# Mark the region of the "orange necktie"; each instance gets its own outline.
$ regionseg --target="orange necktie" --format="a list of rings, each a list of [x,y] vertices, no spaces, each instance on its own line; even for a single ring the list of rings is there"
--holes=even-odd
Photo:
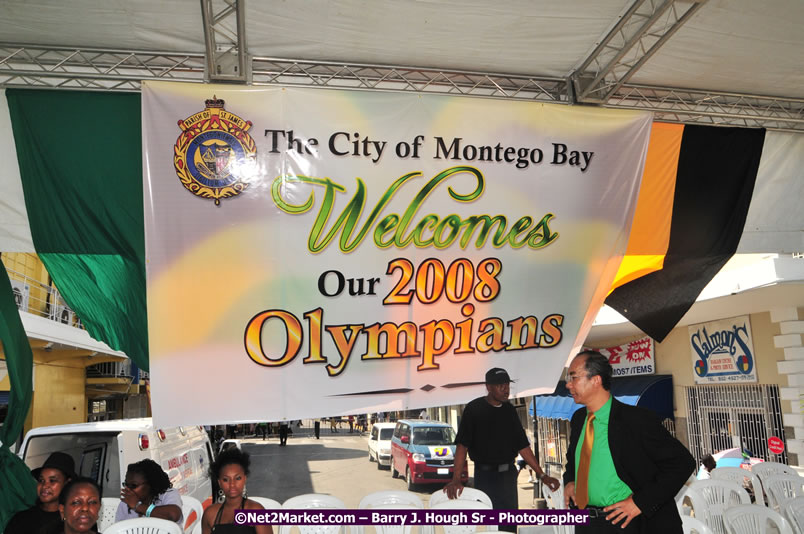
[[[588,494],[588,485],[589,471],[594,440],[594,434],[593,423],[595,416],[594,412],[588,416],[585,430],[583,446],[582,447],[576,480],[576,489],[575,502],[579,509],[585,509],[589,501]]]

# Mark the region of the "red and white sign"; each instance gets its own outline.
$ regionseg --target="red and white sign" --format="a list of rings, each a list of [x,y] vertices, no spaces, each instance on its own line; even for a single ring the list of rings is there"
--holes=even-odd
[[[597,349],[601,354],[608,357],[613,369],[613,376],[629,376],[651,374],[655,374],[655,344],[653,339],[649,337],[645,337],[620,346]]]
[[[776,454],[780,454],[784,452],[784,444],[783,440],[778,437],[773,436],[768,439],[768,446],[771,453]]]

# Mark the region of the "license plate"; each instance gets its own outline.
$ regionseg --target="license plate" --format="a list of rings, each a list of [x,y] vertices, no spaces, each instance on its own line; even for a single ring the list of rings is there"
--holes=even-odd
[[[442,475],[448,475],[449,473],[449,469],[447,468],[438,468],[437,470],[437,474]]]

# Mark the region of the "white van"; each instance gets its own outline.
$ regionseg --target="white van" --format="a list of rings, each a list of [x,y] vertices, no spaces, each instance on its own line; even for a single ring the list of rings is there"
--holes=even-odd
[[[213,458],[213,450],[207,434],[202,427],[194,426],[160,429],[155,429],[150,418],[119,420],[34,428],[28,432],[18,454],[30,468],[40,467],[52,452],[60,451],[70,454],[75,462],[77,475],[95,479],[102,488],[102,497],[119,498],[122,485],[129,464],[148,458],[157,462],[168,475],[174,488],[182,495],[192,496],[202,502],[205,508],[211,502],[212,488],[208,470]]]
[[[378,469],[382,466],[391,466],[391,442],[395,426],[395,423],[375,423],[372,428],[368,441],[368,454],[370,462],[376,460]]]

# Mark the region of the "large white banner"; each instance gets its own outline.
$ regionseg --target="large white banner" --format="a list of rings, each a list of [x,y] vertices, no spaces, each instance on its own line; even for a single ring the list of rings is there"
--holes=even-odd
[[[143,84],[144,179],[149,333],[153,413],[158,425],[290,419],[406,409],[461,403],[485,393],[484,374],[490,367],[504,367],[517,382],[511,388],[517,396],[552,391],[568,357],[580,346],[606,294],[626,246],[650,132],[651,116],[646,113],[443,96],[290,88],[259,88],[147,82]]]

